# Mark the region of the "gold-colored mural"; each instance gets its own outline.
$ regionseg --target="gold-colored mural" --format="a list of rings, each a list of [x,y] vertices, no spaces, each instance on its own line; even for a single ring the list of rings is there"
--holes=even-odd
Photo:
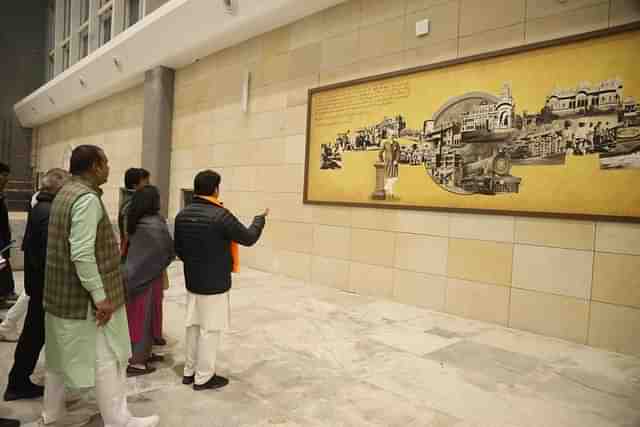
[[[640,43],[640,29],[607,35],[441,67],[397,74],[388,77],[312,90],[309,106],[305,202],[482,211],[486,212],[640,220],[640,67],[637,54]]]

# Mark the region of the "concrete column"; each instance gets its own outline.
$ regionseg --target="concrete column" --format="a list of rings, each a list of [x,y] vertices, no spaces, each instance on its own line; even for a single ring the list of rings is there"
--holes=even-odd
[[[144,95],[144,115],[143,126],[142,167],[150,171],[153,184],[157,186],[161,195],[161,214],[167,217],[170,177],[172,125],[174,97],[174,82],[175,70],[163,67],[158,67],[145,72]]]

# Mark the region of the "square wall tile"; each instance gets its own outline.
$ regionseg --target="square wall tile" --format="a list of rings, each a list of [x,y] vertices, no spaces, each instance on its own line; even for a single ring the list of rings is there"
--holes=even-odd
[[[556,0],[536,0],[527,2],[527,10],[526,15],[528,20],[542,18],[547,16],[561,14],[590,6],[604,3],[608,3],[608,0],[581,0],[563,1],[563,2]]]
[[[251,89],[251,94],[249,102],[249,107],[251,114],[269,111],[276,111],[285,109],[287,106],[287,97],[286,84],[284,83],[265,86]]]
[[[357,293],[361,295],[373,296],[382,298],[391,299],[393,295],[393,269],[374,265],[353,262],[350,264],[349,279],[349,290]]]
[[[354,79],[365,76],[360,70],[359,62],[358,64],[357,62],[335,68],[324,69],[324,70],[320,72],[320,76],[319,83],[322,85],[326,85]]]
[[[293,164],[295,165],[265,166],[257,167],[256,182],[256,190],[264,192],[302,193],[304,177],[304,169],[302,165]]]
[[[404,233],[421,234],[436,236],[448,237],[449,233],[449,215],[444,213],[425,211],[419,211],[399,210],[395,212],[393,231]]]
[[[312,216],[313,222],[317,224],[334,225],[348,227],[351,225],[352,212],[351,208],[343,207],[319,206],[315,204],[312,208]]]
[[[514,255],[513,287],[551,293],[585,299],[589,299],[591,290],[593,259],[593,252],[554,248],[523,245],[516,244]]]
[[[406,12],[408,14],[424,9],[430,8],[434,6],[452,1],[457,2],[457,0],[407,0]]]
[[[307,282],[310,282],[311,278],[311,256],[308,254],[286,251],[276,251],[276,271],[285,276]]]
[[[601,29],[607,28],[609,23],[609,2],[592,6],[561,14],[549,16],[544,18],[529,20],[526,23],[526,38],[527,42],[538,42]]]
[[[527,244],[572,249],[589,250],[593,250],[595,225],[593,222],[585,221],[576,222],[556,219],[539,218],[522,217],[516,219],[516,242]]]
[[[640,256],[603,253],[596,253],[594,265],[593,290],[592,299],[596,301],[614,304],[632,306],[640,309]]]
[[[368,264],[391,267],[393,265],[395,246],[395,233],[358,229],[353,228],[351,238],[351,259],[359,263]]]
[[[365,26],[375,24],[379,24],[385,21],[404,15],[405,11],[405,6],[406,0],[361,0],[361,26]]]
[[[507,243],[474,240],[450,239],[449,242],[447,275],[452,278],[461,279],[507,286],[511,286],[511,280],[513,256],[513,244]]]
[[[448,239],[443,237],[425,236],[410,234],[397,234],[395,256],[395,267],[402,270],[408,270],[418,272],[436,274],[444,276],[446,273],[448,250]]]
[[[265,208],[269,208],[270,212],[269,219],[284,221],[301,222],[309,223],[312,222],[312,207],[302,203],[302,195],[294,193],[265,193],[264,206],[258,206],[259,211]]]
[[[515,47],[523,44],[525,36],[524,31],[524,23],[519,23],[512,26],[496,29],[474,34],[460,38],[460,46],[459,55],[463,57]]]
[[[274,241],[274,247],[278,249],[304,253],[311,253],[313,234],[313,226],[309,224],[290,222],[286,222],[272,221],[271,223]]]
[[[287,81],[287,107],[293,107],[301,105],[306,105],[308,101],[308,89],[319,86],[319,72],[298,79]]]
[[[284,161],[287,163],[296,164],[304,164],[305,162],[306,147],[305,136],[303,135],[294,135],[286,137],[285,144],[285,157]]]
[[[596,227],[596,251],[622,253],[636,255],[640,255],[640,224],[630,223],[597,222]]]
[[[405,68],[404,63],[404,52],[398,52],[388,55],[364,59],[357,64],[359,68],[360,77],[363,77],[401,70]]]
[[[393,231],[395,220],[395,211],[376,208],[356,208],[352,210],[352,226],[355,228],[360,228],[374,230],[389,231]]]
[[[508,242],[513,242],[515,221],[514,217],[508,216],[492,215],[464,214],[452,213],[450,216],[450,236],[456,238]]]
[[[401,303],[413,305],[434,310],[443,311],[445,307],[446,286],[447,280],[445,277],[400,270],[394,270],[393,277],[393,299]]]
[[[301,46],[305,46],[317,42],[323,38],[325,32],[324,29],[324,20],[321,13],[315,13],[290,24],[290,49],[295,50]]]
[[[351,229],[344,227],[320,225],[313,225],[313,245],[312,254],[324,257],[337,258],[345,260],[350,260],[351,242]]]
[[[446,312],[458,316],[500,324],[506,326],[508,319],[510,288],[488,284],[454,279],[447,279],[446,300]]]
[[[600,303],[594,301],[591,305],[590,325],[589,330],[588,344],[592,346],[602,348],[607,350],[636,356],[640,356],[640,341],[638,338],[638,331],[640,331],[640,310],[633,308]]]
[[[338,259],[316,256],[312,256],[311,273],[311,280],[313,284],[327,286],[345,290],[349,289],[349,270],[350,262],[348,261]]]
[[[290,52],[290,58],[289,79],[295,79],[319,72],[322,61],[322,43],[314,43],[295,49]]]
[[[360,28],[360,36],[359,57],[361,60],[375,57],[388,55],[402,51],[404,48],[404,38],[403,40],[405,22],[403,16],[383,23]]]
[[[284,133],[287,118],[285,112],[281,111],[267,111],[269,112],[255,113],[249,116],[248,128],[249,138],[254,139],[272,138],[282,136]]]
[[[348,65],[358,61],[359,43],[359,31],[356,31],[343,34],[323,40],[322,65],[322,69],[332,69]]]
[[[286,81],[289,76],[289,72],[291,65],[291,58],[287,52],[279,55],[267,57],[262,64],[261,73],[254,76],[255,80],[255,84],[259,86],[268,85],[276,83],[280,83]]]
[[[268,138],[266,139],[258,140],[250,145],[244,145],[241,147],[253,150],[253,154],[245,156],[250,162],[249,164],[254,166],[265,165],[280,165],[285,163],[286,141],[282,138]]]
[[[460,35],[464,36],[489,30],[513,25],[523,22],[525,17],[525,0],[485,0],[481,1],[473,0],[461,0],[460,8]]]
[[[510,310],[509,327],[568,340],[582,344],[586,343],[589,306],[588,301],[571,297],[560,296],[531,291],[512,288]]]
[[[276,259],[275,250],[271,247],[265,247],[262,246],[258,247],[254,247],[255,252],[254,259],[255,267],[256,269],[268,272],[276,272]]]
[[[610,25],[615,26],[635,22],[640,20],[640,3],[636,0],[611,0],[610,19]]]
[[[352,0],[337,5],[321,12],[323,19],[323,25],[325,33],[325,37],[328,37],[349,32],[359,27],[361,18],[362,8],[361,0]]]
[[[301,105],[289,108],[287,108],[285,116],[286,117],[285,126],[283,130],[285,135],[304,135],[306,131],[307,120],[307,116],[308,110],[306,105]]]
[[[404,60],[405,66],[409,68],[442,62],[452,60],[458,57],[458,39],[454,38],[446,41],[430,43],[426,43],[417,48],[405,51],[404,55]]]
[[[240,246],[239,254],[241,262],[241,267],[247,267],[257,269],[256,258],[256,247],[250,247]]]
[[[256,191],[256,169],[253,167],[237,167],[233,168],[232,183],[232,191]]]
[[[272,56],[288,52],[290,45],[291,26],[283,26],[260,36],[263,47],[264,54],[267,56]]]

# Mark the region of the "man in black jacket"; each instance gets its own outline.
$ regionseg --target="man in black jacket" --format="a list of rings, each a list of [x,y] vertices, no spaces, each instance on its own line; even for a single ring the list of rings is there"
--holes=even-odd
[[[4,191],[8,182],[10,171],[10,167],[4,163],[0,163],[0,251],[11,243],[11,232],[7,207],[5,201]],[[15,286],[12,269],[9,261],[10,251],[7,251],[0,255],[6,259],[6,263],[3,263],[4,267],[0,268],[0,305],[6,306],[10,301],[14,301],[18,298],[15,292]]]
[[[23,329],[18,341],[14,356],[14,363],[9,375],[8,384],[4,396],[4,401],[35,398],[43,395],[44,388],[31,382],[30,377],[36,365],[41,350],[44,344],[44,321],[43,296],[49,216],[51,205],[55,195],[68,179],[70,174],[61,169],[51,169],[45,176],[39,193],[37,197],[37,203],[29,214],[23,245],[25,256],[25,291],[29,297],[28,309]]]
[[[229,291],[231,287],[231,272],[237,271],[239,263],[237,245],[251,246],[257,242],[264,227],[268,209],[262,214],[255,217],[251,226],[247,228],[218,201],[220,177],[218,173],[209,170],[198,173],[194,181],[194,202],[178,214],[175,221],[175,240],[176,254],[183,261],[187,292],[186,343],[187,348],[183,380],[184,385],[194,384],[194,390],[204,390],[222,387],[229,383],[227,379],[216,374],[215,366],[217,349],[222,331],[228,328],[229,318]]]

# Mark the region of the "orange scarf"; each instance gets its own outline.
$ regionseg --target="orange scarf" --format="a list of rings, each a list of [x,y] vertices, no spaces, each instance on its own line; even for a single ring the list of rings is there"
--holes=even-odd
[[[230,247],[232,258],[232,272],[236,273],[239,272],[240,263],[239,260],[239,247],[237,242],[231,240]],[[204,196],[200,195],[197,196],[214,204],[220,207],[223,207],[223,203],[219,201],[216,197],[212,196]]]

